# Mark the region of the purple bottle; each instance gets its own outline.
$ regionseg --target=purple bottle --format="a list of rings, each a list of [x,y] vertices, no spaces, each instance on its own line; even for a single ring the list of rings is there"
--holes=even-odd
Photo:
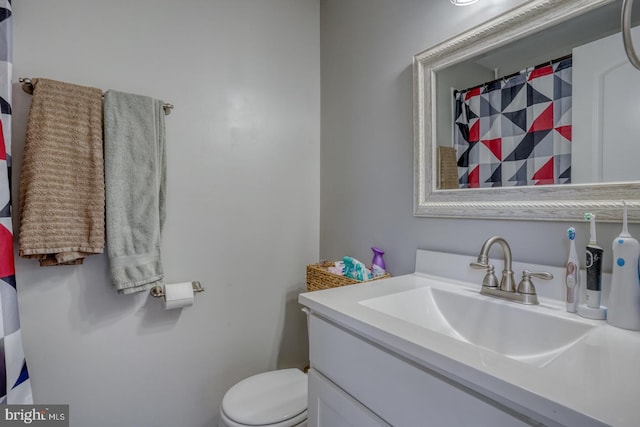
[[[376,247],[371,248],[374,254],[372,261],[372,266],[375,265],[386,271],[385,263],[383,257],[384,251]]]

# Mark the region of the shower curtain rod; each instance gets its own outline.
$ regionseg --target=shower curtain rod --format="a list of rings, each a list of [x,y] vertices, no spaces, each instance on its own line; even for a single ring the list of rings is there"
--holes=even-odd
[[[19,81],[22,85],[22,88],[25,93],[32,95],[34,87],[31,78],[27,78],[21,77],[20,76]],[[163,103],[163,107],[165,114],[166,115],[170,114],[172,109],[174,108],[174,105],[169,103]]]
[[[522,74],[522,71],[527,71],[526,70],[519,71],[490,81],[462,90],[454,90],[454,92],[466,92],[470,90],[485,86],[501,81],[503,81]],[[528,68],[537,69],[560,62],[567,59],[572,58],[572,54],[568,54],[542,63]]]
[[[538,69],[547,66],[552,65],[570,58],[572,58],[572,54],[569,54],[550,60],[534,66],[533,69]],[[517,76],[521,74],[521,71],[504,76],[499,79],[509,79],[509,78]]]

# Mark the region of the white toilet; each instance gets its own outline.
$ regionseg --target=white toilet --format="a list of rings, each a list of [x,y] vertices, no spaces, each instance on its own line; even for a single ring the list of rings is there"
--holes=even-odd
[[[219,420],[219,427],[246,427],[250,426],[273,427],[307,427],[307,375],[297,368],[275,370],[258,374],[247,378],[232,386],[224,395],[220,409]],[[309,317],[309,310],[303,307],[302,311]]]
[[[307,427],[307,375],[298,369],[293,368],[272,371],[254,375],[239,382],[229,389],[224,396],[220,410],[220,427],[242,427],[253,426],[276,427]]]

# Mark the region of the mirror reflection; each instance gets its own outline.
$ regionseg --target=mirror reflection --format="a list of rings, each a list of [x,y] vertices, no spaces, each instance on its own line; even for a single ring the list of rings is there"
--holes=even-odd
[[[633,140],[637,133],[634,125],[640,115],[640,72],[634,69],[626,57],[620,33],[620,3],[614,2],[544,30],[439,69],[435,73],[435,141],[437,145],[434,158],[437,177],[435,188],[439,190],[497,187],[540,186],[558,184],[580,184],[640,181],[640,172],[636,162],[640,157],[640,143]],[[640,45],[640,27],[632,29],[636,45]],[[640,6],[633,11],[633,24],[640,22]]]

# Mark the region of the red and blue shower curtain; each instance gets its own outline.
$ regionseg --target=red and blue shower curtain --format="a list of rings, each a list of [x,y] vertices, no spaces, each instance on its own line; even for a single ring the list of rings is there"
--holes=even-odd
[[[33,404],[31,386],[22,345],[16,288],[11,211],[10,184],[11,152],[11,105],[12,53],[12,9],[10,0],[0,0],[0,177],[0,404]]]
[[[526,70],[511,78],[497,80],[471,89],[455,92],[455,112],[454,143],[457,153],[458,176],[460,188],[471,188],[560,184],[571,183],[571,140],[572,58],[567,58],[551,64]]]

